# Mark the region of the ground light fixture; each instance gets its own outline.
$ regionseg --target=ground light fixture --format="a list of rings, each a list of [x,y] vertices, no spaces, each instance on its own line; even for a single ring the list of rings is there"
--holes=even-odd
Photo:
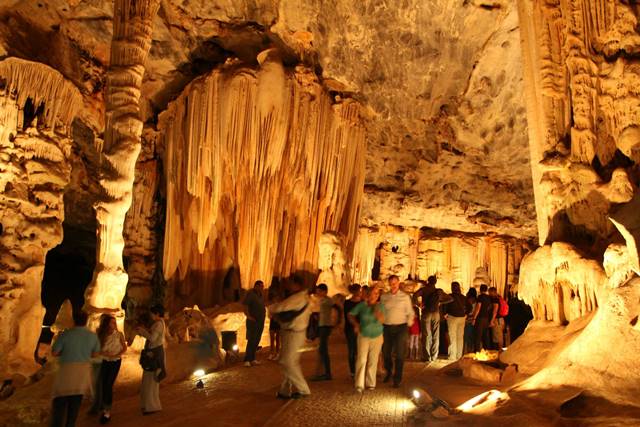
[[[418,389],[414,389],[412,392],[412,394],[413,398],[417,400],[418,399],[419,399],[421,395],[419,390]]]
[[[239,346],[236,344],[234,344],[232,348],[233,351],[236,352],[239,350]]]
[[[193,372],[193,376],[198,379],[196,383],[196,388],[200,389],[204,388],[204,383],[202,379],[206,373],[203,369],[198,369]]]

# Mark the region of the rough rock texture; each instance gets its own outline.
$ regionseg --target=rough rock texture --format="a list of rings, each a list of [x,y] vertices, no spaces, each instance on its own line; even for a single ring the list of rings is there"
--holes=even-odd
[[[614,230],[607,217],[614,205],[630,201],[637,187],[638,135],[637,126],[640,104],[638,61],[633,54],[640,50],[640,39],[637,32],[637,10],[627,2],[617,1],[604,2],[587,0],[545,3],[523,0],[519,2],[528,113],[531,125],[529,131],[540,244],[561,240],[592,244],[596,253],[604,250]]]
[[[437,286],[449,292],[452,280],[458,281],[464,290],[480,285],[476,280],[478,270],[482,270],[487,279],[482,282],[497,287],[499,292],[503,294],[508,284],[513,287],[518,281],[518,271],[521,261],[529,246],[528,242],[514,238],[502,236],[488,236],[457,233],[445,233],[432,230],[382,226],[376,229],[362,227],[359,231],[352,267],[354,276],[353,280],[357,283],[369,283],[374,279],[385,279],[392,274],[398,275],[402,281],[409,278],[426,280],[430,275],[436,275],[439,281]],[[376,262],[378,266],[379,277],[372,277]]]
[[[70,179],[70,158],[71,144],[69,137],[71,121],[81,101],[79,92],[56,71],[45,65],[14,59],[0,61],[0,322],[3,326],[0,333],[0,372],[12,371],[29,372],[33,365],[33,354],[44,312],[40,300],[40,284],[42,280],[46,252],[62,241],[62,222],[64,218],[63,192]]]
[[[323,283],[328,286],[328,295],[332,296],[336,294],[349,295],[348,287],[351,283],[351,272],[348,255],[348,251],[345,247],[343,240],[337,233],[327,232],[322,234],[318,240],[318,260],[317,265],[320,272],[317,280],[317,284]]]

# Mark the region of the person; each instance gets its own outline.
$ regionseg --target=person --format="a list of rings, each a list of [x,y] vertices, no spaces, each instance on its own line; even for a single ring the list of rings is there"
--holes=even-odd
[[[332,380],[330,363],[329,346],[329,338],[331,334],[333,325],[332,314],[333,316],[333,303],[332,299],[328,297],[328,288],[326,284],[322,283],[316,286],[316,295],[319,312],[318,333],[319,340],[318,355],[318,359],[319,373],[312,378],[313,381]]]
[[[420,336],[421,338],[420,320],[419,322],[420,316],[419,309],[418,305],[414,305],[415,320],[412,325],[409,329],[409,358],[413,360],[418,360],[420,353]]]
[[[277,360],[280,352],[281,344],[280,324],[271,314],[269,317],[269,329],[270,349],[270,353],[267,360]],[[280,282],[274,279],[268,291],[268,300],[270,304],[281,300],[281,289]]]
[[[379,303],[380,296],[380,292],[379,288],[375,287],[370,290],[369,295],[366,301],[362,301],[352,308],[348,314],[348,319],[358,337],[358,349],[355,380],[355,388],[357,392],[361,393],[365,387],[370,390],[375,389],[377,368],[380,352],[383,342],[383,325],[385,317],[385,307],[383,303]]]
[[[253,289],[248,292],[243,301],[244,309],[246,317],[246,332],[247,342],[244,361],[244,366],[249,367],[260,364],[256,359],[256,354],[261,338],[264,327],[266,310],[263,298],[264,284],[260,279],[254,283]]]
[[[440,338],[440,310],[441,304],[446,304],[452,301],[451,297],[442,291],[442,289],[436,288],[437,279],[435,275],[428,277],[426,284],[414,293],[414,301],[421,296],[422,304],[422,333],[424,340],[424,358],[426,362],[433,362],[438,359]]]
[[[143,368],[142,384],[141,389],[141,403],[143,415],[148,415],[162,410],[162,407],[159,396],[159,382],[166,377],[165,365],[164,342],[165,338],[164,307],[161,305],[154,305],[150,310],[150,315],[152,323],[151,327],[148,329],[141,327],[137,329],[138,334],[146,338],[145,346],[141,354],[141,364]]]
[[[475,311],[475,307],[477,302],[477,290],[472,287],[467,293],[466,298],[469,309],[469,311],[466,318],[464,334],[464,349],[463,354],[475,352],[474,330],[473,317]]]
[[[365,300],[367,299],[371,288],[367,285],[363,285],[361,288],[361,296],[363,300]]]
[[[400,284],[398,276],[393,275],[389,277],[390,291],[381,297],[381,301],[384,305],[386,309],[383,332],[383,346],[384,366],[386,371],[386,375],[383,382],[388,383],[393,376],[393,385],[395,388],[399,387],[402,379],[403,368],[405,353],[407,347],[408,327],[413,324],[415,316],[410,297],[400,289]],[[395,350],[395,365],[392,357]]]
[[[484,348],[489,349],[490,345],[485,336],[485,332],[489,326],[494,322],[498,309],[498,301],[491,298],[488,294],[488,287],[485,283],[480,286],[480,294],[478,297],[476,306],[474,311],[473,318],[475,341],[474,349],[477,353]]]
[[[358,337],[349,316],[352,309],[362,301],[361,294],[361,286],[358,284],[351,284],[348,289],[350,293],[350,298],[346,300],[345,299],[343,312],[345,317],[344,322],[344,331],[347,343],[349,371],[352,378],[355,376],[356,368],[357,344]],[[355,318],[356,323],[359,318]]]
[[[123,333],[118,331],[115,317],[107,314],[102,316],[97,332],[101,347],[100,355],[102,359],[100,367],[98,384],[101,389],[99,403],[99,410],[102,412],[100,420],[101,424],[109,422],[111,418],[111,408],[113,400],[113,386],[118,375],[121,365],[121,357],[126,351],[127,347]]]
[[[60,367],[53,384],[53,396],[51,422],[51,427],[74,427],[77,418],[83,396],[90,396],[92,392],[92,378],[91,357],[97,357],[100,351],[100,343],[96,334],[86,328],[88,318],[86,313],[81,310],[74,310],[73,315],[74,327],[61,333],[52,346],[52,355],[59,358]]]
[[[465,323],[467,314],[472,310],[466,298],[462,293],[460,284],[454,280],[451,285],[452,292],[451,296],[452,302],[446,305],[446,320],[449,332],[450,342],[448,353],[449,360],[457,360],[461,358],[463,354],[464,336]]]
[[[496,311],[496,315],[493,321],[489,326],[491,328],[492,344],[493,349],[501,351],[504,346],[504,335],[505,321],[504,317],[500,313],[500,298],[497,292],[497,288],[492,286],[488,291],[493,303],[498,302],[498,310]]]
[[[286,283],[290,295],[282,301],[272,304],[268,307],[269,313],[276,317],[281,326],[282,349],[279,359],[283,376],[283,380],[276,396],[281,399],[298,398],[310,395],[310,390],[301,370],[300,361],[300,350],[305,341],[307,328],[311,311],[309,304],[309,295],[304,289],[302,278],[295,276]]]

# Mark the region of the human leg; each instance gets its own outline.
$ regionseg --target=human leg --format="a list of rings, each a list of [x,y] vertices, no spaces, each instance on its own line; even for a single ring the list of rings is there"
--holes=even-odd
[[[376,388],[376,378],[378,361],[383,342],[383,338],[384,337],[380,336],[376,338],[369,338],[368,340],[366,362],[366,371],[365,386],[368,388]]]

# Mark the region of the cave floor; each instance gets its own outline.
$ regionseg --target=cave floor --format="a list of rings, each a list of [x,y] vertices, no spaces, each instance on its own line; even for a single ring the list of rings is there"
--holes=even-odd
[[[473,384],[463,378],[459,378],[437,375],[438,370],[447,363],[443,360],[429,366],[419,362],[406,362],[402,388],[395,389],[379,380],[377,390],[366,391],[361,395],[354,392],[352,381],[348,373],[345,342],[341,331],[337,331],[331,342],[332,381],[309,382],[313,394],[306,399],[284,401],[276,399],[275,395],[281,378],[278,363],[265,360],[266,353],[260,351],[258,358],[265,363],[248,369],[238,362],[220,371],[209,374],[204,379],[205,385],[204,389],[196,389],[194,380],[161,385],[162,412],[143,417],[139,408],[140,403],[135,384],[116,386],[111,426],[129,426],[152,425],[157,427],[184,426],[353,426],[361,425],[376,426],[403,426],[416,424],[416,407],[408,398],[414,387],[420,387],[455,406],[490,388],[485,385]],[[302,354],[303,370],[306,376],[313,376],[316,364],[316,351],[311,350]],[[97,419],[88,416],[84,407],[77,425],[81,427],[97,425]],[[462,419],[454,420],[457,416],[442,421],[429,419],[429,426],[434,422],[438,425],[465,424]],[[483,425],[477,419],[474,425]]]

